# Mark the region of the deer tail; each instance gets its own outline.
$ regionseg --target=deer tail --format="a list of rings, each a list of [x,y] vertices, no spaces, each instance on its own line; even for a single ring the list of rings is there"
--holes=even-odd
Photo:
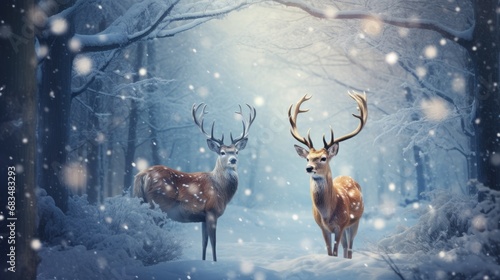
[[[148,202],[146,195],[145,190],[149,183],[149,175],[145,172],[141,172],[135,176],[133,194],[133,196],[138,197],[142,197],[144,202]]]

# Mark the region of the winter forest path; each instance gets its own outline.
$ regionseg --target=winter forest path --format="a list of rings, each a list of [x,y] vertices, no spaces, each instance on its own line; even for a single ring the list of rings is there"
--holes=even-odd
[[[185,242],[184,246],[183,257],[178,261],[169,262],[150,267],[146,276],[137,270],[133,273],[137,275],[143,275],[146,280],[155,275],[163,275],[167,272],[177,279],[255,279],[259,280],[280,279],[399,279],[386,262],[376,253],[375,244],[388,232],[392,232],[397,224],[402,223],[394,221],[389,225],[389,221],[375,218],[362,219],[359,231],[354,244],[353,260],[327,256],[321,232],[313,219],[310,211],[290,212],[279,212],[271,210],[261,210],[249,209],[233,205],[229,205],[225,213],[218,222],[217,235],[217,244],[218,262],[201,261],[201,233],[200,224],[196,223],[188,224],[180,224]]]

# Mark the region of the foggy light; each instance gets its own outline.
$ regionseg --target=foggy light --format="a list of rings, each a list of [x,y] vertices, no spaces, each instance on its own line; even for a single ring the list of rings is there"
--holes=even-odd
[[[292,217],[293,220],[296,221],[300,218],[299,217],[297,214],[293,214]]]
[[[149,166],[149,164],[147,160],[140,158],[138,158],[135,163],[138,170],[143,170],[148,168]]]
[[[420,79],[421,77],[421,79],[425,77],[427,73],[427,69],[424,67],[416,67],[416,74]]]
[[[240,270],[243,274],[247,274],[247,275],[252,273],[253,272],[255,267],[253,263],[249,261],[243,260],[240,264]]]
[[[28,139],[27,138],[23,138],[22,141],[23,144],[27,144],[28,143]]]
[[[49,51],[48,47],[45,45],[40,45],[38,49],[37,50],[37,54],[38,58],[43,58],[47,56]]]
[[[244,193],[246,196],[250,196],[252,193],[251,189],[245,189]]]
[[[268,165],[266,166],[265,167],[265,172],[269,173],[272,172],[272,167]]]
[[[499,166],[500,164],[500,154],[492,154],[490,158],[490,163],[495,166]]]
[[[448,117],[449,113],[449,109],[447,108],[446,104],[443,100],[436,98],[430,98],[432,99],[424,100],[421,103],[421,108],[425,116],[429,119],[433,121],[441,121]]]
[[[30,244],[31,248],[36,251],[40,250],[42,248],[42,244],[39,239],[33,239]]]
[[[391,191],[395,191],[396,189],[396,185],[393,183],[391,183],[388,185],[388,189]]]
[[[336,16],[337,12],[333,7],[327,7],[324,11],[325,15],[329,18],[332,18]]]
[[[257,107],[260,107],[264,105],[265,101],[263,97],[259,96],[257,96],[256,98],[255,96],[254,103]]]
[[[394,52],[391,52],[386,55],[385,60],[388,64],[393,65],[397,63],[399,58],[398,54]]]
[[[144,68],[140,68],[138,72],[139,74],[139,76],[146,76],[147,74],[147,70]]]
[[[215,79],[219,79],[220,77],[220,73],[219,72],[215,72],[213,75]]]
[[[57,35],[61,35],[65,33],[66,32],[68,28],[68,24],[66,20],[62,18],[58,18],[56,19],[55,19],[51,22],[50,27],[51,32]]]
[[[71,162],[62,167],[62,176],[64,184],[74,191],[78,191],[80,189],[85,189],[87,176],[87,171],[85,166],[77,162]]]
[[[370,20],[366,19],[361,22],[363,32],[364,32],[368,35],[373,36],[377,36],[381,33],[382,27],[382,22],[378,20],[368,19]]]
[[[436,47],[432,45],[428,45],[430,46],[425,47],[424,51],[425,57],[429,59],[433,59],[437,57],[438,53],[438,51]]]
[[[466,83],[464,78],[460,76],[461,77],[457,77],[452,80],[452,90],[455,92],[460,93],[465,93]]]
[[[78,56],[74,61],[73,66],[78,75],[88,75],[92,71],[93,63],[93,62],[89,57],[85,56]]]
[[[378,218],[374,220],[374,227],[375,229],[380,230],[384,228],[385,226],[385,221],[383,220],[384,219]]]
[[[76,52],[80,51],[82,45],[80,40],[76,38],[72,38],[69,42],[69,47],[71,51]]]
[[[190,85],[188,86],[189,90],[193,91],[194,90],[194,86],[192,85]]]

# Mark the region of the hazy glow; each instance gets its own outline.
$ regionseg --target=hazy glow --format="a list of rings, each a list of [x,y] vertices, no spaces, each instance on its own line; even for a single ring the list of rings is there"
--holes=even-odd
[[[431,98],[433,99],[423,100],[421,103],[421,108],[425,116],[429,119],[435,121],[440,121],[446,119],[450,112],[445,102],[441,99],[435,98]]]
[[[85,56],[80,56],[75,59],[73,64],[74,68],[78,75],[88,75],[92,71],[93,63],[93,62],[89,57]]]
[[[393,65],[397,63],[399,59],[399,58],[398,54],[394,52],[391,52],[386,55],[385,60],[388,64]]]
[[[428,45],[424,50],[425,57],[429,59],[433,59],[437,57],[438,53],[438,51],[436,47],[432,45]]]
[[[57,35],[61,35],[65,33],[66,32],[68,28],[68,24],[66,20],[62,18],[57,18],[50,22],[50,28],[51,32]]]

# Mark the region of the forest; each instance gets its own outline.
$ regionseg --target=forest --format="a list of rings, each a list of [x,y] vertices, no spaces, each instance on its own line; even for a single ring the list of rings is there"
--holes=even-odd
[[[379,0],[375,1],[229,0],[206,1],[202,0],[4,0],[0,5],[0,181],[2,185],[0,219],[2,279],[331,279],[332,275],[342,279],[500,279],[500,71],[500,3],[492,0]],[[256,117],[248,131],[248,141],[238,156],[238,189],[218,223],[218,263],[200,261],[200,224],[176,222],[130,195],[136,173],[158,164],[183,172],[210,172],[218,161],[193,118],[193,105],[206,104],[205,129],[218,138],[225,134],[226,141],[241,134],[249,108],[255,108]],[[296,154],[287,110],[304,95],[311,96],[296,124],[301,135],[309,135],[319,148],[322,136],[334,131],[336,137],[348,134],[358,126],[359,105],[347,93],[352,91],[366,94],[368,116],[365,127],[354,137],[342,143],[330,166],[333,175],[351,175],[361,186],[365,207],[351,260],[326,256],[320,230],[313,220],[306,162]]]

